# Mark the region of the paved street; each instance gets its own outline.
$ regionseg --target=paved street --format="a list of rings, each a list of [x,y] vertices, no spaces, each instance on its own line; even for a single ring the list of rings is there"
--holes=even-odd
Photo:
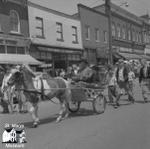
[[[136,100],[136,104],[131,104],[125,100],[127,97],[122,97],[121,102],[121,106],[117,109],[115,109],[109,105],[108,105],[104,114],[100,115],[94,115],[91,109],[91,105],[87,103],[82,104],[79,114],[71,115],[70,118],[57,124],[55,123],[56,115],[58,111],[59,106],[53,104],[49,102],[41,103],[40,106],[40,111],[41,125],[37,128],[31,128],[31,119],[29,114],[20,114],[6,115],[0,114],[1,134],[5,123],[23,123],[26,128],[27,144],[25,144],[25,149],[93,149],[149,149],[150,147],[150,103],[143,103],[143,100],[141,99],[139,87],[136,84],[136,94],[135,92]],[[83,109],[86,108],[86,110]]]

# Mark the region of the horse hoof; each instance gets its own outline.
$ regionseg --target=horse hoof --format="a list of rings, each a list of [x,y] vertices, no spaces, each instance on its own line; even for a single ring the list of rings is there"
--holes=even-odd
[[[57,118],[56,123],[59,123],[62,119],[63,118]]]
[[[33,123],[33,128],[37,128],[38,127],[38,123],[36,122]]]

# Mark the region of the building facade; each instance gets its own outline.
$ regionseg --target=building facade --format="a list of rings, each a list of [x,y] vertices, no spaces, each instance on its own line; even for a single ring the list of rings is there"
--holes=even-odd
[[[143,21],[143,40],[145,44],[145,55],[146,55],[150,56],[150,16],[147,14],[142,16],[141,17]]]
[[[40,6],[31,2],[28,2],[29,27],[31,42],[30,50],[30,54],[35,58],[46,63],[51,64],[52,64],[54,68],[62,68],[66,69],[67,67],[68,66],[78,62],[80,60],[82,53],[83,49],[81,37],[81,25],[79,20],[78,19],[74,19],[70,16],[56,11],[51,9]]]
[[[0,63],[3,64],[16,64],[25,62],[28,63],[36,63],[33,58],[28,55],[28,48],[30,44],[29,36],[28,17],[28,12],[27,1],[25,0],[0,0]]]
[[[111,3],[111,17],[112,15],[111,21],[112,39],[112,48],[114,53],[119,53],[119,54],[125,58],[130,59],[138,59],[145,58],[145,50],[146,42],[149,42],[144,40],[145,34],[146,34],[146,38],[148,38],[147,31],[146,29],[146,33],[143,30],[143,21],[141,18],[141,17],[135,15],[116,5]],[[96,10],[104,13],[107,14],[106,9],[106,5],[104,4],[93,8]],[[115,54],[114,55],[114,62],[115,60]]]
[[[140,17],[137,16],[114,4],[111,3],[111,17],[112,15],[111,21],[112,39],[112,46],[113,52],[117,52],[118,53],[125,58],[130,59],[137,59],[142,58],[144,54],[145,44],[143,37],[144,33],[143,32],[143,22]],[[106,14],[106,5],[104,4],[93,8],[96,10],[102,12]],[[115,54],[114,56],[114,61],[115,59]]]
[[[84,52],[84,56],[88,61],[91,64],[101,63],[105,63],[106,62],[108,58],[108,54],[106,52],[108,48],[108,20],[107,16],[103,13],[96,11],[95,10],[81,4],[79,4],[78,7],[78,14],[75,14],[74,17],[78,17],[79,18],[81,22],[82,32],[82,37]]]

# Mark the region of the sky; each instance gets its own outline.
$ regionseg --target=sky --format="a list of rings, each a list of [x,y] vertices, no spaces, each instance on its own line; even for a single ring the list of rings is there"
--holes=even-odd
[[[41,5],[58,11],[68,14],[73,15],[71,14],[77,13],[77,4],[80,3],[89,7],[93,7],[104,3],[104,0],[28,0],[30,1]],[[128,7],[122,6],[120,7],[124,8],[132,13],[133,13],[139,16],[145,14],[149,13],[150,15],[150,0],[110,0],[114,3],[118,5],[121,5],[121,3],[126,2],[128,2],[129,6]]]

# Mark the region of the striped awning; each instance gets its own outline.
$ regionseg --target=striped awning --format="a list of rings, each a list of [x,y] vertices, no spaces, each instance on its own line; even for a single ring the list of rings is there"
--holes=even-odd
[[[26,55],[20,54],[0,54],[0,64],[24,64],[35,65],[39,65],[42,63],[40,62],[32,57],[32,56],[25,54]]]

